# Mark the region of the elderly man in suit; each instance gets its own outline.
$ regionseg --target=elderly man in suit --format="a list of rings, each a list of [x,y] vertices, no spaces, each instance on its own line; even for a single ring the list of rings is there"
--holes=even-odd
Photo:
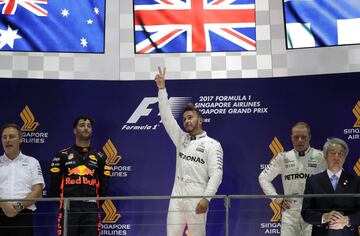
[[[360,199],[353,197],[323,197],[313,198],[304,198],[301,215],[305,221],[313,225],[312,236],[352,236],[359,235],[358,228],[360,224]],[[328,169],[321,173],[312,176],[307,179],[304,195],[305,194],[355,193],[360,193],[360,180],[358,176],[345,172],[342,168],[349,151],[346,142],[337,138],[332,138],[327,140],[323,149],[324,155],[328,165]]]

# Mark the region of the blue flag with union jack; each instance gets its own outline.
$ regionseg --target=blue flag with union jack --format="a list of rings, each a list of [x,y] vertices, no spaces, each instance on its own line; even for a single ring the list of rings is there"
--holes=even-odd
[[[284,6],[286,26],[287,46],[289,48],[301,48],[308,47],[331,46],[356,44],[360,44],[360,0],[284,0]]]
[[[145,53],[202,52],[250,51],[254,51],[256,47],[255,18],[255,0],[134,0],[134,16],[135,48],[135,52],[141,54]]]
[[[105,10],[105,0],[13,0],[0,0],[0,50],[7,51],[23,51],[46,52],[81,52],[104,53],[104,32]]]

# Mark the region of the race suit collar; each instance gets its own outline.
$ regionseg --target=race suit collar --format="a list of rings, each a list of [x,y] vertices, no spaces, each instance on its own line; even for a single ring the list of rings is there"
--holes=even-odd
[[[207,136],[207,135],[206,131],[204,131],[200,134],[196,135],[192,135],[188,134],[190,140],[194,140],[202,138]]]
[[[310,152],[311,148],[309,145],[308,149],[307,149],[304,151],[300,151],[300,152],[294,149],[294,153],[295,151],[296,156],[300,157],[305,156]]]
[[[73,147],[76,151],[81,153],[82,151],[82,153],[89,152],[91,150],[91,146],[87,147],[82,147],[78,146],[75,144],[74,143]]]

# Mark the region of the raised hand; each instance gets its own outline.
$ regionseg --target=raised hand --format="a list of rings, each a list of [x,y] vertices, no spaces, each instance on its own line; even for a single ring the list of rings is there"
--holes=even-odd
[[[166,67],[163,68],[163,71],[159,65],[158,69],[159,73],[155,76],[155,81],[157,85],[158,89],[164,89],[165,87],[165,77]]]

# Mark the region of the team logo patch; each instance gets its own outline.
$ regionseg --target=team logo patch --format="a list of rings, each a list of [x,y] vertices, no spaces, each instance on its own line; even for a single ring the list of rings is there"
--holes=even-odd
[[[94,161],[97,162],[97,158],[93,155],[89,155],[89,158]]]
[[[60,172],[60,169],[56,167],[54,167],[50,169],[51,172],[56,173]]]
[[[74,158],[74,154],[72,153],[69,154],[67,159],[70,160],[72,160]]]

